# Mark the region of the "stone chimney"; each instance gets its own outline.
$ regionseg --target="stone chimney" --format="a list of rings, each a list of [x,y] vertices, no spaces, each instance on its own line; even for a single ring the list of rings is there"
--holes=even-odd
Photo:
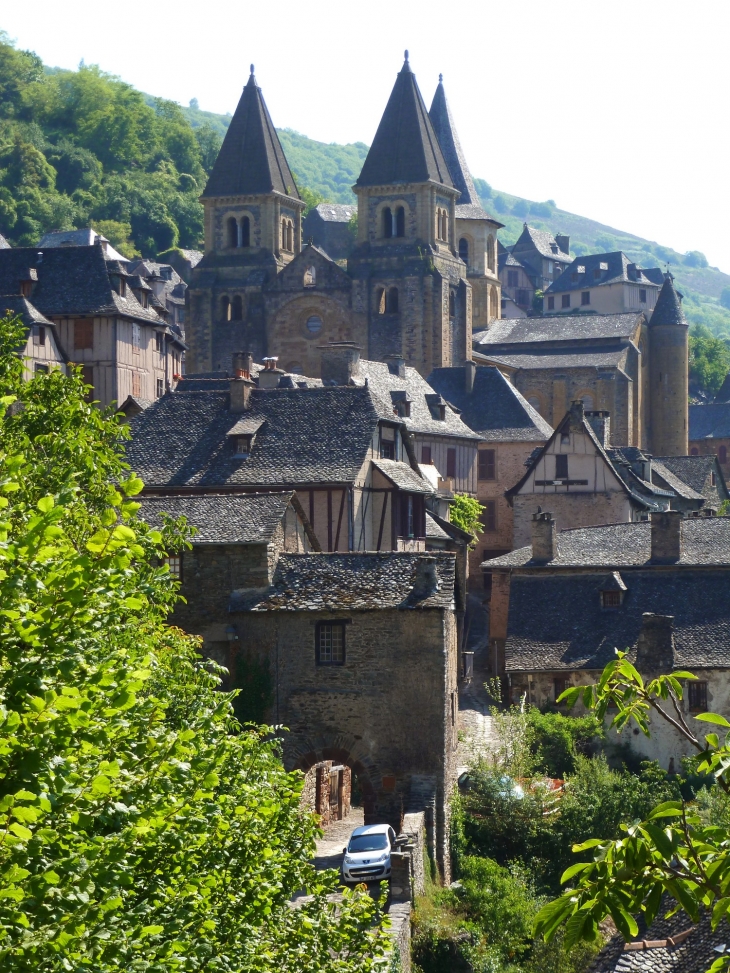
[[[240,413],[250,409],[250,399],[252,390],[255,388],[255,384],[249,379],[242,377],[239,377],[230,379],[230,411],[234,413]]]
[[[569,235],[565,234],[556,234],[555,239],[558,246],[562,253],[569,255],[570,251],[569,243],[570,239]]]
[[[406,377],[406,365],[405,360],[402,355],[390,355],[385,358],[390,373],[399,377],[404,378]]]
[[[416,575],[414,581],[412,592],[415,597],[424,598],[434,593],[440,588],[440,582],[437,570],[437,565],[436,558],[432,556],[421,556],[418,560],[416,568]]]
[[[321,353],[321,377],[324,385],[332,385],[345,386],[350,384],[352,379],[360,374],[360,346],[353,342],[341,341],[318,346]]]
[[[681,550],[681,529],[682,515],[680,511],[668,510],[670,511],[651,512],[651,562],[658,564],[674,564],[680,560]]]
[[[233,354],[233,373],[235,378],[240,378],[251,379],[251,369],[253,361],[253,355],[249,352],[241,352]]]
[[[584,416],[584,405],[582,400],[572,400],[570,407],[570,424],[571,428],[582,427]]]
[[[473,391],[474,387],[477,366],[473,360],[467,360],[464,365],[465,377],[465,391],[467,395],[471,395]]]
[[[637,649],[635,665],[640,673],[671,672],[674,667],[674,650],[673,629],[674,617],[649,613],[643,613],[642,618],[642,626],[637,642]]]
[[[263,358],[264,369],[258,373],[258,386],[262,389],[272,389],[278,386],[280,378],[286,374],[284,370],[277,367],[278,358],[274,356]]]
[[[532,561],[539,563],[546,563],[552,561],[558,553],[556,522],[550,512],[537,512],[532,519]]]
[[[605,448],[610,445],[610,412],[602,410],[585,412],[585,417],[597,438],[601,446]]]

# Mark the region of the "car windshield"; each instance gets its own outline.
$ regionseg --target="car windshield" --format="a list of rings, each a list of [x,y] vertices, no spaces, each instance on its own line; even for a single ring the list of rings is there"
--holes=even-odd
[[[385,833],[373,833],[369,834],[364,834],[351,837],[348,848],[349,852],[364,852],[384,850],[388,848],[389,844]]]

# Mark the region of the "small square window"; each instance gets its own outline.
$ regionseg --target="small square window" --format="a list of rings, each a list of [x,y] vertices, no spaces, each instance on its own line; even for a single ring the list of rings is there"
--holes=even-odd
[[[585,306],[591,304],[590,297],[590,292],[586,291],[581,293],[581,305]]]
[[[35,374],[47,374],[49,371],[49,365],[37,362],[36,362],[34,366],[34,370]]]
[[[601,599],[602,607],[607,608],[613,608],[620,607],[621,603],[621,592],[616,590],[601,591]]]
[[[568,454],[556,454],[555,459],[555,479],[568,479]]]
[[[569,293],[562,295],[562,308],[569,308],[571,305],[571,297]]]
[[[548,299],[548,310],[554,310],[555,306],[555,300],[554,296],[549,296]]]
[[[177,580],[181,580],[182,576],[182,559],[180,555],[170,555],[165,558],[165,562],[168,567],[170,575]]]
[[[703,712],[707,710],[707,681],[690,681],[688,684],[688,692],[687,694],[690,711],[696,711]]]
[[[317,624],[315,637],[316,643],[316,664],[321,665],[345,665],[345,624],[341,622],[324,622]]]
[[[393,460],[395,459],[395,441],[381,440],[381,447],[380,452],[381,458]]]
[[[478,480],[484,480],[491,481],[496,479],[496,451],[492,449],[479,450],[478,457]]]

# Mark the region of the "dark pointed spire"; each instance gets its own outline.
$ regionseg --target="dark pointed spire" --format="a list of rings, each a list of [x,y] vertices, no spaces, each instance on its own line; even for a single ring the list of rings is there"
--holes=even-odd
[[[408,60],[407,50],[403,67],[399,73],[357,182],[357,186],[369,186],[434,181],[450,187],[453,185],[449,170],[430,121],[427,110]]]
[[[438,86],[435,93],[429,114],[430,119],[445,158],[455,187],[461,191],[461,195],[456,204],[481,207],[481,202],[475,188],[471,174],[467,165],[446,97],[441,73]],[[488,218],[486,212],[483,218]]]
[[[672,274],[667,273],[650,319],[650,326],[657,325],[680,325],[687,326],[681,303],[681,296],[674,287]]]
[[[300,198],[290,169],[260,89],[257,84],[252,63],[250,75],[230,124],[204,192],[203,197],[267,194],[273,191]]]

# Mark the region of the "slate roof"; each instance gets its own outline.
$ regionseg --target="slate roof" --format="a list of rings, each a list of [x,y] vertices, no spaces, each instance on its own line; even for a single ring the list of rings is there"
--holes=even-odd
[[[426,519],[426,540],[449,540],[450,536],[434,519],[432,515],[426,510],[425,521]]]
[[[620,282],[631,282],[651,287],[656,286],[655,282],[624,253],[620,251],[586,255],[577,258],[565,268],[564,272],[546,288],[546,293],[557,293],[578,290]],[[595,271],[599,272],[599,277],[595,277]]]
[[[293,493],[289,491],[280,493],[254,494],[235,494],[167,496],[144,496],[138,499],[141,504],[138,516],[156,529],[163,526],[163,512],[175,518],[186,517],[188,524],[198,528],[193,540],[194,544],[237,544],[268,543],[272,538],[292,499]]]
[[[18,294],[4,295],[0,295],[0,315],[8,311],[16,315],[20,316],[26,328],[30,328],[34,325],[39,325],[53,329],[55,329],[55,324],[49,320],[42,314],[38,310],[28,299]]]
[[[499,252],[498,257],[498,271],[501,272],[506,267],[519,267],[526,271],[525,265],[509,250],[504,250]]]
[[[701,500],[705,499],[704,495],[694,489],[687,483],[673,472],[663,461],[653,458],[651,462],[652,474],[652,480],[656,477],[662,481],[680,497],[693,500]]]
[[[319,204],[313,209],[323,222],[343,223],[349,223],[350,219],[357,213],[357,205],[340,204],[327,202]]]
[[[273,191],[300,200],[299,193],[260,89],[256,83],[252,64],[251,73],[226,133],[224,140],[202,197],[267,194]]]
[[[689,441],[717,438],[730,438],[730,402],[689,405]]]
[[[279,558],[271,586],[263,592],[245,590],[233,591],[230,604],[230,611],[360,611],[394,609],[451,609],[455,602],[455,556],[451,553],[380,552],[340,554],[336,553],[283,554]],[[421,588],[416,585],[417,567],[422,558],[435,561],[438,589]]]
[[[465,158],[447,99],[441,76],[428,114],[445,159],[454,185],[462,193],[457,200],[456,217],[463,219],[493,219],[483,209],[480,198],[475,188],[471,174]],[[494,221],[499,228],[505,224]]]
[[[0,249],[10,249],[10,245],[2,234],[0,234]]]
[[[26,278],[30,269],[36,269],[38,280],[32,292],[32,302],[41,313],[49,317],[93,314],[122,316],[157,325],[163,323],[153,309],[143,308],[129,287],[124,299],[111,286],[110,274],[116,270],[114,263],[106,261],[101,245],[52,247],[41,251],[37,248],[13,248],[0,251],[0,293],[18,293],[20,280]]]
[[[627,353],[626,347],[618,350],[610,350],[587,353],[578,350],[551,354],[550,351],[515,354],[477,352],[496,364],[518,369],[535,370],[543,369],[594,368],[619,368],[624,366]]]
[[[373,460],[373,465],[396,486],[403,491],[414,493],[421,493],[430,495],[435,492],[430,482],[422,477],[407,464],[399,461],[383,459]]]
[[[167,393],[129,423],[133,436],[126,448],[128,462],[149,487],[204,487],[246,485],[275,485],[353,481],[365,461],[378,420],[398,421],[368,388],[346,387],[252,390],[247,418],[263,420],[247,460],[236,456],[234,442],[227,436],[243,415],[229,411],[228,391],[180,391],[180,385],[176,391]]]
[[[647,521],[568,529],[557,534],[558,555],[549,563],[551,567],[590,568],[606,567],[612,570],[625,567],[647,565],[651,556],[651,524]],[[688,567],[715,566],[730,566],[730,518],[726,517],[684,518],[681,523],[682,550],[679,565]],[[521,567],[530,565],[532,556],[531,547],[524,547],[483,563],[489,567]]]
[[[627,948],[622,936],[618,934],[611,939],[598,955],[588,969],[588,973],[702,973],[710,968],[720,955],[715,951],[715,947],[726,944],[730,936],[730,932],[726,922],[721,922],[716,931],[712,932],[710,914],[703,915],[696,926],[682,910],[667,920],[663,916],[673,903],[667,899],[660,910],[659,915],[647,930],[645,923],[638,917],[639,933],[631,945],[638,947],[646,943],[648,948]],[[680,941],[673,945],[667,941],[676,936]]]
[[[673,286],[673,277],[667,273],[649,322],[650,326],[661,325],[677,325],[688,326],[682,308],[680,295]]]
[[[117,260],[126,263],[126,258],[111,246],[107,238],[97,232],[91,227],[79,229],[49,232],[43,236],[37,245],[37,249],[43,249],[48,247],[71,246],[93,246],[100,240],[107,260]]]
[[[698,495],[712,501],[725,498],[727,493],[721,468],[714,455],[704,456],[695,456],[655,457],[652,463],[667,470],[690,488]],[[713,488],[711,482],[711,475],[714,471],[719,480]]]
[[[379,125],[357,181],[356,186],[378,186],[402,183],[419,183],[431,181],[453,188],[452,178],[407,57],[398,75]]]
[[[465,423],[477,433],[482,440],[494,442],[542,442],[552,435],[552,428],[496,367],[476,367],[473,391],[467,394],[465,384],[465,366],[435,369],[429,377],[429,383],[449,402],[458,408]]]
[[[447,406],[444,421],[434,419],[425,396],[433,393],[434,389],[420,374],[414,367],[405,366],[405,377],[401,377],[390,371],[388,364],[361,359],[359,363],[360,369],[354,380],[357,384],[367,382],[368,386],[384,401],[392,401],[391,393],[406,392],[411,404],[409,416],[403,418],[405,425],[411,432],[475,440],[479,438],[475,433],[452,408]]]
[[[564,253],[559,247],[555,238],[549,231],[543,231],[524,223],[522,233],[511,249],[517,257],[522,252],[528,252],[533,249],[546,258],[561,261],[568,264],[571,260],[569,254]]]
[[[496,353],[498,349],[511,352],[516,344],[538,344],[544,342],[562,342],[587,340],[631,338],[644,312],[627,312],[607,315],[590,314],[550,315],[517,319],[498,319],[486,333],[480,333],[480,340],[474,350]]]

